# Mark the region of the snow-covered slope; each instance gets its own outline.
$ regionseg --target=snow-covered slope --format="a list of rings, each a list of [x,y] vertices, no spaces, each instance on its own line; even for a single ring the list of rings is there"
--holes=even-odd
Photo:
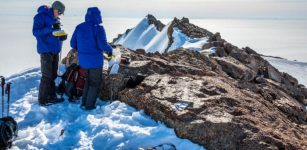
[[[129,149],[134,150],[140,147],[152,147],[164,143],[172,143],[180,150],[196,150],[203,149],[201,146],[194,144],[188,140],[178,138],[175,134],[174,130],[169,128],[162,124],[153,120],[142,111],[139,111],[125,104],[118,101],[111,102],[107,101],[103,102],[99,101],[97,109],[90,111],[85,111],[79,108],[79,104],[73,104],[66,102],[45,107],[40,107],[37,102],[38,88],[41,73],[39,69],[35,68],[9,77],[8,81],[12,82],[12,95],[11,114],[17,121],[19,125],[19,135],[13,144],[13,149],[100,149],[98,150]],[[63,135],[60,134],[64,131]]]
[[[202,50],[203,44],[204,46],[207,42],[208,44],[208,37],[198,38],[191,38],[186,35],[185,34],[181,32],[181,30],[175,27],[172,35],[173,39],[173,43],[172,44],[168,50],[169,51],[175,50],[176,49],[180,47],[187,49],[198,51]]]
[[[134,28],[129,32],[128,33],[123,35],[117,42],[116,40],[116,44],[120,44],[125,45],[126,48],[134,49],[143,48],[147,46],[147,44],[151,42],[151,41],[159,32],[153,24],[149,25],[148,20],[148,18],[146,17]]]
[[[299,82],[299,83],[305,85],[307,88],[307,63],[302,62],[292,61],[284,59],[275,58],[271,57],[265,57],[270,63],[280,71],[283,72],[285,72],[291,75],[296,78]]]
[[[127,48],[134,50],[139,49],[143,49],[148,52],[155,53],[153,52],[158,52],[162,53],[166,51],[171,51],[181,47],[192,50],[198,51],[202,50],[202,46],[207,43],[209,37],[197,38],[191,38],[186,35],[180,30],[177,28],[172,26],[172,22],[168,23],[163,29],[162,31],[157,30],[156,26],[153,24],[150,25],[149,23],[148,17],[145,17],[140,23],[129,32],[122,35],[119,39],[114,42],[114,44],[118,44],[122,45]],[[173,31],[171,38],[168,34],[172,27]]]

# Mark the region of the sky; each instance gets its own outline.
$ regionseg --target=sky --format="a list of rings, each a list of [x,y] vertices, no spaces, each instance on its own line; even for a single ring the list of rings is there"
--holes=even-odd
[[[103,10],[103,15],[106,17],[117,17],[138,18],[143,17],[147,14],[152,14],[160,18],[172,18],[176,16],[180,18],[184,16],[189,18],[200,19],[206,19],[210,18],[219,19],[217,18],[226,19],[307,19],[307,0],[62,0],[62,2],[66,4],[67,9],[66,14],[69,15],[78,15],[86,13],[85,7],[97,6]],[[51,4],[53,0],[22,0],[28,3],[18,6],[19,0],[0,0],[0,10],[6,10],[1,13],[10,14],[14,14],[18,10],[26,10],[22,8],[31,6],[36,7],[43,4]],[[33,14],[37,10],[28,10],[23,13],[26,14]]]
[[[83,21],[86,10],[89,7],[97,6],[102,10],[104,25],[107,32],[109,42],[120,33],[124,33],[126,29],[134,27],[138,22],[148,14],[152,14],[161,20],[170,20],[175,17],[179,18],[184,17],[190,18],[192,23],[209,30],[213,32],[220,32],[226,40],[240,47],[246,46],[250,46],[258,52],[306,62],[307,16],[307,0],[61,0],[66,6],[65,16],[62,17],[63,28],[70,36],[76,25]],[[1,22],[0,27],[2,35],[0,39],[0,75],[8,75],[31,67],[35,67],[39,66],[39,56],[36,52],[36,41],[32,34],[33,17],[36,13],[38,7],[47,4],[51,5],[54,0],[0,0],[0,18]],[[63,56],[70,50],[69,39],[64,43],[63,50]]]

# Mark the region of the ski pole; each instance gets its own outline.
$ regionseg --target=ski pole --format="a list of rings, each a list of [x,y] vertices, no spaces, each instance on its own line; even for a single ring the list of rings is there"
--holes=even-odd
[[[2,118],[4,115],[4,93],[5,95],[4,91],[5,79],[3,76],[0,76],[1,80],[2,96]]]
[[[10,102],[10,94],[11,84],[13,83],[9,82],[6,84],[5,94],[6,92],[7,96],[7,116],[9,116]]]

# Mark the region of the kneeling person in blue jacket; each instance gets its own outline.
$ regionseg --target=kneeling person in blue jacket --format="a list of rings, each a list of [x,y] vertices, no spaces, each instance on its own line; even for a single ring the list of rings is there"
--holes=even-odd
[[[110,57],[112,54],[112,48],[107,42],[106,34],[104,28],[101,24],[102,23],[102,19],[100,10],[96,7],[91,7],[93,8],[88,8],[85,18],[85,22],[82,23],[77,26],[73,34],[71,41],[71,47],[77,50],[78,54],[79,63],[81,68],[85,69],[86,75],[86,81],[83,92],[82,98],[82,102],[81,107],[85,107],[88,110],[95,109],[96,101],[98,96],[100,85],[102,81],[102,76],[103,56],[103,52],[106,51]]]
[[[34,18],[33,31],[32,29],[33,34],[36,38],[37,42],[37,51],[40,55],[41,61],[41,69],[42,75],[39,88],[39,94],[38,98],[39,104],[43,106],[64,101],[65,100],[61,98],[57,98],[56,93],[56,88],[54,80],[57,78],[57,74],[59,58],[59,53],[62,47],[62,41],[66,40],[67,36],[66,34],[62,35],[55,36],[54,33],[60,30],[59,16],[64,13],[65,9],[64,4],[58,1],[55,1],[50,8],[44,5],[38,8],[38,14]]]

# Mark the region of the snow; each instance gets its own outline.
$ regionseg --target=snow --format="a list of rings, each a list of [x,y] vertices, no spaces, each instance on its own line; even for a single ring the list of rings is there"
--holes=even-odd
[[[207,44],[208,42],[208,37],[198,38],[191,38],[184,34],[182,31],[175,27],[172,36],[173,42],[169,48],[168,47],[170,43],[170,39],[169,38],[168,33],[171,23],[165,26],[161,32],[157,30],[157,29],[153,24],[149,26],[148,19],[144,18],[140,23],[127,34],[126,33],[119,38],[115,43],[116,44],[120,44],[127,48],[134,50],[139,49],[143,49],[147,52],[151,52],[152,53],[156,52],[163,53],[166,51],[172,51],[178,48],[182,47],[186,49],[195,50],[193,51],[198,51],[202,50],[203,45]]]
[[[136,149],[140,147],[146,148],[156,146],[165,143],[172,143],[180,150],[199,150],[204,148],[186,139],[181,139],[177,137],[173,129],[167,128],[164,124],[155,121],[145,114],[143,110],[138,110],[124,103],[117,101],[98,101],[98,105],[96,109],[91,111],[86,111],[79,108],[79,104],[68,103],[67,101],[46,107],[39,106],[37,102],[39,80],[40,82],[41,73],[39,68],[33,68],[21,73],[9,77],[8,81],[12,82],[11,99],[12,99],[10,115],[15,118],[18,123],[19,127],[18,137],[14,141],[12,149],[89,149],[97,149],[101,150],[118,149]]]
[[[168,46],[169,42],[168,34],[168,30],[171,24],[168,24],[168,25],[164,27],[162,31],[157,34],[150,42],[148,45],[146,45],[144,49],[148,52],[152,52],[153,53],[157,51],[160,53],[164,53]]]
[[[275,67],[280,71],[283,72],[285,72],[291,75],[297,79],[298,79],[299,83],[305,85],[307,88],[307,63],[303,62],[292,61],[284,59],[275,58],[271,57],[263,57],[266,59]]]
[[[151,40],[154,37],[158,34],[158,31],[154,25],[149,25],[148,20],[148,18],[146,17],[135,27],[127,34],[125,34],[114,44],[120,44],[127,48],[135,50],[139,48],[144,48]]]
[[[307,63],[303,62],[292,61],[284,59],[269,57],[263,57],[267,60],[275,67],[280,71],[283,72],[285,72],[291,75],[297,79],[300,85],[301,84],[302,84],[307,87]],[[305,107],[306,111],[307,109],[307,104]]]
[[[199,38],[191,38],[186,35],[187,34],[182,33],[182,31],[175,27],[172,36],[174,41],[173,42],[171,46],[168,51],[171,51],[181,47],[186,49],[195,50],[193,51],[198,51],[202,50],[203,45],[207,44],[208,43],[208,39],[207,37]]]
[[[199,53],[210,54],[216,53],[216,47],[211,47],[211,48],[199,51],[201,52]]]

